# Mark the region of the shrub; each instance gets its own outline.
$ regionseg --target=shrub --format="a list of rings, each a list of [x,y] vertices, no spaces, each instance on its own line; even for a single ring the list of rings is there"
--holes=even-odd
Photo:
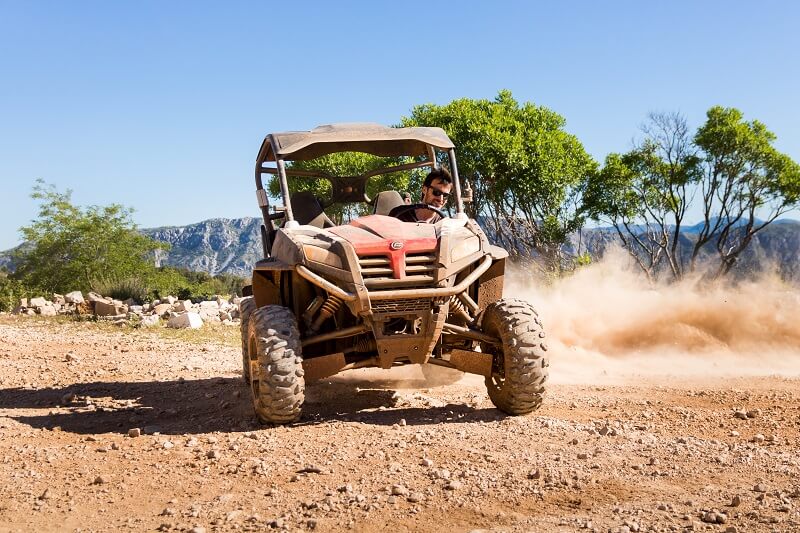
[[[71,191],[62,193],[38,180],[31,197],[40,201],[39,217],[20,230],[29,246],[19,248],[15,260],[17,265],[14,277],[32,286],[40,287],[48,292],[67,292],[75,290],[100,292],[102,288],[112,286],[123,280],[144,276],[155,270],[153,263],[153,253],[168,246],[140,234],[131,218],[132,210],[121,205],[78,207],[71,202]]]
[[[147,283],[140,278],[135,277],[110,281],[97,285],[95,290],[102,295],[111,297],[120,300],[132,299],[137,302],[144,302],[149,300],[149,291]]]
[[[20,299],[31,295],[31,290],[19,281],[8,277],[5,273],[0,273],[0,311],[8,312],[17,307]]]
[[[160,267],[154,274],[149,284],[149,295],[156,299],[160,299],[170,295],[183,299],[187,299],[195,301],[204,300],[216,295],[238,296],[242,295],[242,288],[248,281],[244,278],[228,274],[212,276],[204,272],[197,272],[174,267]]]

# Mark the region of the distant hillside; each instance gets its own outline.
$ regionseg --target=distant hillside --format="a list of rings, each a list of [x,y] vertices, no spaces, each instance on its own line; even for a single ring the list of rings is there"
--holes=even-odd
[[[739,258],[732,272],[739,276],[774,268],[779,272],[784,279],[800,283],[800,221],[784,219],[774,222],[756,234],[752,242]],[[616,230],[612,227],[584,229],[581,235],[582,250],[588,250],[592,257],[601,257],[610,246],[618,244],[619,240]],[[681,232],[680,241],[684,259],[687,263],[694,244],[697,240],[701,225],[694,225]],[[717,254],[713,242],[705,246],[700,255],[701,259],[710,257],[715,263]],[[572,252],[575,249],[578,239],[576,234],[571,240]]]
[[[160,253],[157,259],[159,266],[167,265],[184,267],[191,270],[207,272],[212,275],[226,273],[249,277],[255,262],[262,258],[263,254],[260,241],[260,219],[247,217],[238,219],[212,219],[185,226],[177,226],[143,229],[142,232],[153,239],[169,243],[172,249]]]
[[[169,251],[160,253],[158,259],[159,265],[179,266],[212,274],[227,273],[249,277],[253,264],[262,257],[259,228],[261,219],[247,217],[236,219],[212,219],[189,225],[142,229],[143,233],[157,240],[169,243],[172,247]],[[769,265],[776,265],[786,279],[800,282],[800,221],[790,220],[778,220],[757,235],[736,266],[738,272],[759,271]],[[582,250],[588,250],[594,258],[601,257],[610,246],[618,242],[618,237],[612,227],[584,229],[580,237]],[[687,254],[698,233],[696,227],[690,227],[680,235]],[[9,251],[0,253],[0,265],[13,270]],[[576,234],[572,240],[571,248],[576,246],[578,239]]]

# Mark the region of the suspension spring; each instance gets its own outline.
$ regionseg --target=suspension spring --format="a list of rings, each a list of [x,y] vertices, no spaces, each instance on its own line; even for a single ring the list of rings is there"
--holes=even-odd
[[[335,295],[330,294],[323,305],[320,312],[321,314],[325,314],[328,316],[333,316],[337,312],[339,308],[342,303],[342,299]]]
[[[342,299],[332,294],[329,294],[325,302],[322,306],[316,319],[310,327],[310,332],[317,332],[321,328],[322,324],[337,312],[342,303]]]
[[[451,313],[455,313],[463,317],[469,322],[473,321],[473,317],[469,314],[465,304],[455,295],[450,297],[450,302],[449,309]]]

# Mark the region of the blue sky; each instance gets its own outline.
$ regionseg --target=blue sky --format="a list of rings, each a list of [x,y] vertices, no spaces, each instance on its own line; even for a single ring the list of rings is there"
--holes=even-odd
[[[778,135],[777,147],[800,162],[800,3],[792,2],[474,2],[285,2],[277,9],[274,2],[102,1],[44,2],[0,0],[0,251],[19,243],[18,228],[36,216],[37,204],[28,197],[36,177],[73,192],[73,200],[80,205],[120,203],[134,208],[139,226],[182,225],[214,217],[258,216],[253,180],[253,163],[263,136],[272,131],[308,129],[320,124],[341,121],[396,122],[418,103],[444,104],[458,97],[493,98],[501,88],[509,88],[517,99],[546,106],[566,117],[567,127],[599,161],[609,152],[627,150],[649,111],[680,111],[697,127],[710,105],[738,106],[748,119],[759,119]]]

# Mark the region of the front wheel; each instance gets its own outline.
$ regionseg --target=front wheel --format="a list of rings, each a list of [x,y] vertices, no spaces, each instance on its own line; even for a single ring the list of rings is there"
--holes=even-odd
[[[255,411],[260,421],[264,423],[283,424],[294,422],[300,418],[305,388],[300,336],[296,318],[290,309],[279,305],[268,305],[251,312],[249,323],[248,347],[249,357],[258,361],[257,372],[250,376],[251,389]]]
[[[493,354],[492,376],[486,378],[486,386],[491,400],[498,409],[512,415],[526,415],[541,407],[545,391],[544,385],[548,376],[547,367],[545,333],[537,313],[529,303],[516,299],[501,299],[487,307],[481,319],[481,324],[483,332],[502,341],[500,346],[482,343],[481,348],[483,352]]]

